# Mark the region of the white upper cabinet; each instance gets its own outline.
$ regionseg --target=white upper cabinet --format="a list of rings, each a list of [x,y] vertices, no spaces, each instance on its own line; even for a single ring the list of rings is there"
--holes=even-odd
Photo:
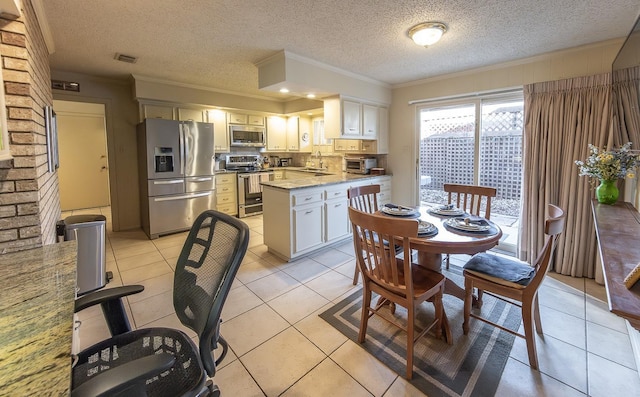
[[[288,118],[287,122],[286,141],[287,151],[298,151],[300,146],[299,129],[299,116],[293,116]]]
[[[230,139],[228,130],[227,125],[226,112],[216,109],[212,109],[207,111],[207,118],[209,122],[214,124],[214,148],[216,153],[230,153]]]
[[[363,125],[362,136],[366,139],[377,139],[378,137],[379,122],[378,107],[372,105],[364,104],[362,105]]]
[[[266,119],[266,124],[267,144],[266,149],[269,151],[287,151],[287,121],[284,117],[278,116],[268,116]]]
[[[247,123],[250,125],[260,126],[264,126],[265,124],[265,117],[256,115],[248,115],[248,118]]]
[[[343,120],[342,127],[342,135],[346,138],[351,137],[356,138],[362,135],[360,119],[361,119],[361,107],[360,103],[355,102],[346,100],[342,100],[342,116]]]
[[[381,120],[380,109],[386,109],[374,104],[365,103],[336,96],[324,100],[324,121],[325,135],[327,138],[340,139],[356,139],[375,140],[379,139],[380,131],[386,127],[380,125],[383,122],[388,123],[388,115],[385,120]]]
[[[228,123],[231,124],[247,124],[247,122],[248,118],[246,114],[232,113],[228,113]]]
[[[158,118],[170,120],[174,120],[174,107],[169,105],[163,105],[143,104],[142,107],[143,115],[142,119],[151,118]]]
[[[178,120],[182,121],[186,121],[205,122],[206,120],[206,115],[204,111],[200,109],[196,109],[178,108]]]

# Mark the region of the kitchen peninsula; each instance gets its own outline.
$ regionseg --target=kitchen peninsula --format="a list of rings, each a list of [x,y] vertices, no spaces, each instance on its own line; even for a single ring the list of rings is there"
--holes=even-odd
[[[385,175],[365,175],[342,173],[331,175],[310,174],[307,178],[286,179],[263,182],[263,216],[264,242],[270,252],[288,261],[301,257],[349,238],[351,234],[348,212],[347,190],[352,187],[374,184],[381,184],[381,192],[378,197],[378,205],[390,202],[391,176]]]
[[[0,304],[0,394],[14,396],[43,395],[61,396],[69,393],[71,374],[72,329],[75,297],[77,241],[67,241],[38,248],[0,255],[0,278],[2,285]]]

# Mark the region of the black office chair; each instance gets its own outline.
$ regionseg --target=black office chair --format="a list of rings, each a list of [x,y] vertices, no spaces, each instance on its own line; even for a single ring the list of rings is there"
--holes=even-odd
[[[112,337],[86,349],[79,354],[72,375],[72,396],[96,396],[100,395],[119,396],[173,396],[220,395],[219,388],[206,378],[215,376],[216,367],[227,353],[228,345],[220,334],[221,311],[238,269],[246,252],[249,238],[249,230],[246,224],[235,218],[210,209],[197,218],[192,227],[179,257],[175,271],[173,297],[176,314],[183,324],[196,332],[199,338],[199,347],[182,331],[165,328],[150,328],[131,331],[121,304],[121,297],[140,291],[140,287],[132,286],[101,291],[94,297],[83,297],[76,305],[77,310],[100,302],[107,318]],[[216,361],[213,356],[213,351],[220,343],[222,352]]]

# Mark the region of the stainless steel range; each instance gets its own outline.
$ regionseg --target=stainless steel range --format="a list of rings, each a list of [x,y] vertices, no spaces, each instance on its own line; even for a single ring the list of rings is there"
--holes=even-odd
[[[262,187],[260,183],[274,179],[274,173],[270,170],[262,170],[261,155],[226,155],[226,164],[225,168],[230,171],[237,171],[238,187],[238,202],[239,206],[238,217],[242,218],[253,215],[257,215],[262,213]]]

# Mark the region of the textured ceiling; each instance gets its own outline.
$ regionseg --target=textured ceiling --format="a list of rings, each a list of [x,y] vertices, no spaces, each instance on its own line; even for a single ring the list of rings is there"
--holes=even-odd
[[[283,49],[329,65],[392,85],[490,65],[563,49],[626,36],[633,25],[640,9],[639,0],[488,0],[482,1],[460,0],[268,0],[41,0],[55,44],[55,52],[49,56],[52,69],[123,79],[133,74],[229,91],[284,99],[283,94],[258,91],[258,75],[255,63]],[[438,44],[429,48],[416,46],[406,35],[407,30],[415,24],[432,20],[444,22],[449,30]],[[137,64],[127,64],[114,60],[115,52],[138,57]]]

